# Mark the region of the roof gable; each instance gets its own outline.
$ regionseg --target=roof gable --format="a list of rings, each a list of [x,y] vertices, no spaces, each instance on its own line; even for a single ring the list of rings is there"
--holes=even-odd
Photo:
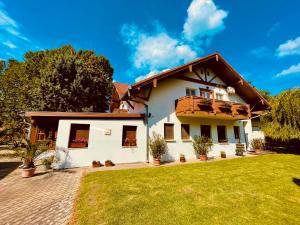
[[[140,81],[136,83],[131,86],[131,90],[138,92],[144,87],[155,86],[159,82],[163,80],[167,79],[171,77],[178,76],[185,71],[193,71],[193,67],[201,66],[205,68],[210,68],[222,82],[223,82],[227,85],[220,85],[216,84],[211,81],[212,78],[201,81],[200,79],[188,78],[191,81],[200,82],[207,85],[212,85],[225,87],[226,86],[230,86],[236,88],[236,93],[248,102],[253,110],[254,111],[258,111],[268,109],[270,108],[270,104],[259,93],[255,88],[251,85],[237,72],[227,63],[219,53],[215,53],[205,57],[197,59],[185,64],[166,71],[162,72]],[[126,95],[123,96],[126,98]]]

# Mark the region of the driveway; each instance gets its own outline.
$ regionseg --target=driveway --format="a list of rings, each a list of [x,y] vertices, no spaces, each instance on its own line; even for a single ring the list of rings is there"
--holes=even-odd
[[[66,224],[70,218],[76,193],[79,187],[82,170],[78,169],[57,171],[58,172],[45,172],[42,168],[38,168],[37,173],[33,178],[21,178],[20,173],[21,171],[17,168],[19,164],[19,161],[6,160],[0,159],[0,224],[6,225],[29,224],[39,225],[54,224]]]

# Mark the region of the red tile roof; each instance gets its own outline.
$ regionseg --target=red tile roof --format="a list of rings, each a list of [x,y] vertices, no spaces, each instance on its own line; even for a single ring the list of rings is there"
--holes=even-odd
[[[115,88],[117,93],[118,93],[120,99],[127,93],[128,89],[128,86],[130,85],[126,84],[117,82],[114,82],[113,84]]]

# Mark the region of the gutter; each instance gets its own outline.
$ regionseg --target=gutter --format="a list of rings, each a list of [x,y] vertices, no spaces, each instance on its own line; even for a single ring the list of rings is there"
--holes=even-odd
[[[136,100],[131,98],[130,90],[132,89],[131,84],[128,89],[128,99],[134,102],[142,104],[145,106],[145,116],[146,132],[146,146],[147,144],[146,149],[146,163],[149,163],[149,125],[148,127],[149,112],[148,105],[144,102]]]

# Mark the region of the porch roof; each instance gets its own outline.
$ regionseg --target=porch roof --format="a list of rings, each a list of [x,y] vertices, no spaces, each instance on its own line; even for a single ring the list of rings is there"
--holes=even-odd
[[[113,119],[123,119],[121,118],[128,119],[142,119],[144,118],[144,114],[124,113],[104,113],[84,112],[60,112],[40,111],[31,111],[25,113],[25,116],[30,118],[35,117],[44,117],[69,118],[94,118]]]

